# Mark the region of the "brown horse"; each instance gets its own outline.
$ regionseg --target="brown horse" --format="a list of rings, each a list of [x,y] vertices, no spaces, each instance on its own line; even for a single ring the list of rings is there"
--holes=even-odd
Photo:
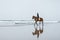
[[[38,21],[43,22],[43,18],[39,17],[41,18],[35,17],[37,16],[32,16],[32,20],[33,19],[37,22]]]
[[[32,16],[32,20],[33,18],[35,22],[34,25],[34,27],[36,23],[38,26],[37,22],[39,21],[39,25],[41,21],[42,23],[42,29],[43,27],[43,18],[39,17],[41,18],[35,17],[37,16]]]

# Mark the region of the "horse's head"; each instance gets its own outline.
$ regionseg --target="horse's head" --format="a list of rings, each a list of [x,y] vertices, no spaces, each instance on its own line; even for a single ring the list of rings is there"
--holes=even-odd
[[[34,17],[36,16],[32,16],[32,19],[36,18]]]

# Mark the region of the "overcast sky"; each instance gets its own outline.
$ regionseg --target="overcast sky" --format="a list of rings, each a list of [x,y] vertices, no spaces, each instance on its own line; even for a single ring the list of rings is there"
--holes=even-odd
[[[34,15],[36,15],[37,11],[39,13],[40,17],[43,17],[45,21],[46,20],[60,20],[60,0],[0,0],[0,20],[3,19],[10,19],[8,20],[13,19],[18,19],[16,20],[21,19],[19,20],[26,19],[32,19],[30,18]]]

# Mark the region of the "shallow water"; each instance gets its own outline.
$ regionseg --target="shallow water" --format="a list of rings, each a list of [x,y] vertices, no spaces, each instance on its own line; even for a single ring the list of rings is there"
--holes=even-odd
[[[6,25],[0,26],[0,40],[55,40],[60,40],[60,23],[54,23],[50,24],[46,23],[45,25],[44,23],[44,30],[42,34],[40,34],[38,39],[37,38],[37,36],[35,34],[33,37],[32,33],[34,30],[34,25],[20,25],[16,24],[18,25],[14,24],[16,25],[10,25],[12,26]]]

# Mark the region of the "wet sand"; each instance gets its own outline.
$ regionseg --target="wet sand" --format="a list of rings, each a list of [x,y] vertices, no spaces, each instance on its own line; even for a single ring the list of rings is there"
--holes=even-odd
[[[19,25],[7,26],[0,26],[0,40],[55,40],[60,40],[60,23],[54,23],[50,24],[44,24],[44,30],[42,34],[40,34],[38,39],[37,38],[37,36],[35,34],[33,37],[32,33],[34,30],[34,25]]]

